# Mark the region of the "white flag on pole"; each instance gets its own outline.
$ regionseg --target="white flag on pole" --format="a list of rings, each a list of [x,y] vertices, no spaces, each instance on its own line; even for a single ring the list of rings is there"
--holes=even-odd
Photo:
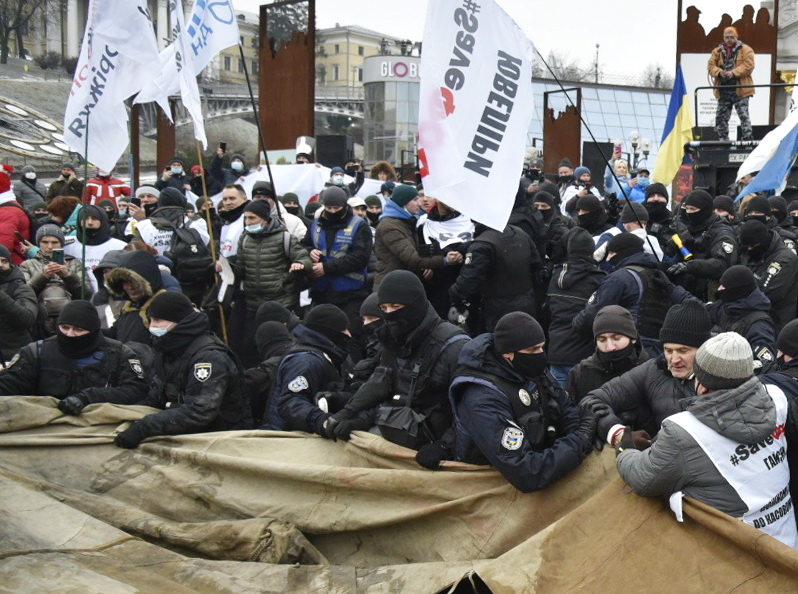
[[[503,230],[506,225],[519,187],[529,124],[535,112],[531,81],[534,47],[514,21],[492,0],[436,0],[428,3],[423,42],[419,107],[419,156],[425,192],[475,220],[497,230]]]
[[[215,56],[224,49],[239,43],[239,27],[231,0],[196,0],[186,24],[185,29],[188,35],[195,76],[199,75]],[[167,116],[171,120],[171,111],[168,104],[168,96],[180,93],[180,82],[174,57],[175,47],[173,43],[160,52],[161,74],[154,80],[136,98],[135,103],[158,102]]]
[[[183,104],[191,116],[194,124],[194,136],[201,143],[204,150],[207,146],[207,142],[199,93],[193,61],[193,54],[190,43],[190,39],[186,30],[182,4],[182,0],[169,0],[170,18],[174,49],[174,59],[180,83],[180,91]]]
[[[124,2],[109,0],[89,0],[87,25],[64,117],[64,135],[66,144],[91,163],[106,171],[112,170],[129,143],[128,116],[124,101],[136,93],[158,74],[158,50],[152,22],[146,0],[131,0]]]

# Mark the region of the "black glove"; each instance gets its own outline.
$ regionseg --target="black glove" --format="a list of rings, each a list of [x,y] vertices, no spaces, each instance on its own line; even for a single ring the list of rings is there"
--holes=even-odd
[[[315,433],[326,439],[334,439],[334,434],[332,434],[332,427],[330,424],[330,433],[327,432],[328,421],[332,416],[328,414],[324,414],[318,418],[315,424],[313,431]]]
[[[58,407],[65,415],[79,415],[82,411],[89,403],[88,398],[85,396],[78,393],[67,397],[58,403]]]
[[[621,452],[628,449],[636,449],[633,436],[633,432],[629,426],[626,426],[622,434],[621,439],[615,446],[616,456]]]
[[[334,428],[335,437],[342,440],[347,441],[350,439],[352,431],[356,430],[365,431],[369,429],[369,423],[361,419],[353,419],[349,420],[343,420],[337,423]]]
[[[140,427],[138,423],[133,423],[128,429],[117,435],[113,443],[118,447],[126,449],[136,449],[142,441],[147,437]]]
[[[549,272],[546,268],[544,268],[533,273],[532,277],[534,285],[546,287],[548,285],[549,277],[550,277]]]
[[[341,410],[352,396],[349,392],[337,391],[322,391],[315,395],[314,400],[321,410],[328,413],[333,414]]]
[[[693,237],[689,231],[685,229],[685,230],[682,231],[678,233],[680,239],[683,245],[687,244],[688,242],[692,241]]]
[[[640,450],[644,450],[651,446],[651,436],[644,430],[638,430],[636,431],[632,431],[631,434],[632,440],[636,449]]]
[[[449,309],[448,316],[448,321],[452,324],[460,326],[466,323],[468,318],[469,313],[468,309],[464,308],[460,308],[454,305]]]
[[[580,418],[580,423],[577,432],[581,434],[592,444],[596,435],[598,419],[591,409],[586,409],[581,411]]]
[[[418,464],[428,469],[433,470],[440,468],[441,461],[448,458],[449,454],[448,448],[442,442],[439,441],[423,445],[418,451],[415,458]]]
[[[686,273],[688,270],[688,266],[686,262],[678,262],[668,268],[667,273],[668,274],[673,276],[677,276]]]

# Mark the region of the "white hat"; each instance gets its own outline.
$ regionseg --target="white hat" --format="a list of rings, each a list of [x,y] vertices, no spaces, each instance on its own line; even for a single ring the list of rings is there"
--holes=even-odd
[[[358,207],[365,207],[367,206],[365,202],[362,198],[358,197],[352,197],[347,200],[347,204],[351,207],[353,208]]]

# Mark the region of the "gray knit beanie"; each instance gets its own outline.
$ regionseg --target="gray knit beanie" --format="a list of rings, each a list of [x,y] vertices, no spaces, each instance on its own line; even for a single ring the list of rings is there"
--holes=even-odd
[[[706,341],[697,351],[694,363],[695,376],[702,385],[711,390],[731,389],[738,387],[753,376],[753,355],[751,347],[743,337],[734,332],[726,332],[718,335]]]
[[[602,334],[615,333],[623,335],[633,339],[638,339],[638,333],[633,319],[631,314],[626,308],[616,305],[608,305],[599,310],[594,319],[593,326],[594,339]]]
[[[57,238],[63,248],[65,241],[65,236],[63,230],[58,225],[49,223],[41,226],[36,232],[35,241],[36,245],[38,245],[42,237],[48,236]]]

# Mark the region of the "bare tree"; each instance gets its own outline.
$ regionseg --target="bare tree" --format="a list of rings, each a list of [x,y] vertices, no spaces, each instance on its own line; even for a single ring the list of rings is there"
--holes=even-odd
[[[574,82],[591,82],[593,74],[593,66],[584,67],[576,60],[564,53],[554,51],[550,51],[545,61],[548,67],[540,61],[535,63],[533,70],[533,77],[540,78],[552,78],[552,75],[558,79]]]
[[[649,63],[644,70],[642,74],[644,84],[650,87],[657,88],[673,88],[674,80],[673,76],[666,73],[664,68],[661,64]]]
[[[22,33],[24,28],[29,25],[31,19],[47,0],[0,0],[0,64],[8,64],[9,44],[12,37],[16,35],[19,57],[24,57],[24,49],[22,45]]]

